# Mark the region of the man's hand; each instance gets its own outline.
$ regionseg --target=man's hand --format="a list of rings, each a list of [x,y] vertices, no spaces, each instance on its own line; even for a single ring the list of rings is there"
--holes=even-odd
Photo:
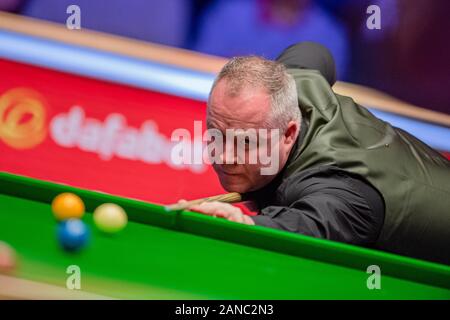
[[[189,207],[189,210],[208,215],[218,217],[224,218],[230,221],[251,225],[255,224],[253,220],[248,216],[244,214],[240,209],[230,204],[216,201],[210,202],[204,202],[200,204]]]

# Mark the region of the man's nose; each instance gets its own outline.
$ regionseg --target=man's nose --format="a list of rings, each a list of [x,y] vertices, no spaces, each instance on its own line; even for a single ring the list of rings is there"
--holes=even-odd
[[[221,160],[223,164],[237,164],[237,153],[234,147],[235,146],[225,146],[225,147],[221,155],[220,156],[220,160]]]

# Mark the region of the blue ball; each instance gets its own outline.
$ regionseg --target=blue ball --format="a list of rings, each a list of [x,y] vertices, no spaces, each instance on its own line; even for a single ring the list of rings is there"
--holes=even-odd
[[[87,227],[81,220],[77,219],[71,219],[63,221],[59,224],[57,232],[58,241],[63,248],[68,251],[77,251],[86,245],[88,241],[89,237],[89,231]]]

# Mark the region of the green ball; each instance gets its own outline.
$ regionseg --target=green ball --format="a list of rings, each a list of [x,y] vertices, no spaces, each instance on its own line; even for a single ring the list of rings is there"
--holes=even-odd
[[[106,233],[116,233],[124,229],[128,222],[128,218],[126,213],[123,208],[115,204],[111,203],[106,203],[97,207],[94,212],[93,216],[94,222],[97,228],[102,231]]]

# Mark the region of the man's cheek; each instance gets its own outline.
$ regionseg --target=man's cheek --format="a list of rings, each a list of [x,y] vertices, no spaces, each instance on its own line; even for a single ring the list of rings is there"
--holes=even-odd
[[[274,175],[280,171],[280,152],[279,145],[275,140],[271,140],[273,144],[262,147],[259,148],[258,157],[258,163],[260,166],[258,173],[260,175],[266,176],[270,176]]]

